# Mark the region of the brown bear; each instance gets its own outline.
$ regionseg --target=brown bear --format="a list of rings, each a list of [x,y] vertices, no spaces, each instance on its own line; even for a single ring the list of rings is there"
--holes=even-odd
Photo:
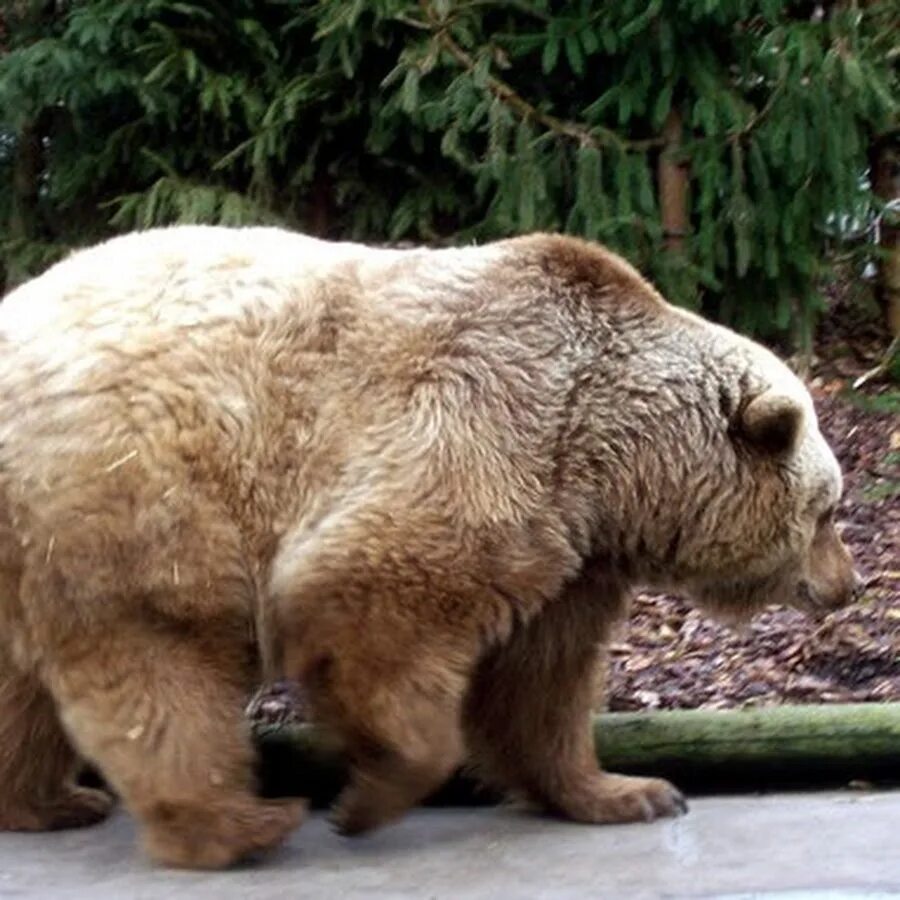
[[[148,853],[166,864],[218,867],[275,844],[301,819],[300,802],[258,798],[243,703],[264,673],[303,682],[315,717],[343,739],[353,773],[333,815],[340,830],[355,834],[401,815],[468,758],[500,786],[524,793],[562,816],[585,822],[627,822],[676,813],[684,801],[666,781],[612,775],[598,768],[587,722],[596,652],[636,584],[679,589],[720,614],[744,617],[764,603],[789,602],[820,612],[848,602],[860,585],[832,520],[842,481],[803,385],[768,350],[670,305],[623,260],[600,246],[567,237],[538,234],[465,249],[392,250],[321,241],[280,230],[177,227],[126,236],[75,254],[8,296],[0,314],[0,828],[45,829],[93,823],[109,810],[109,795],[71,782],[77,760],[91,760],[139,820]]]

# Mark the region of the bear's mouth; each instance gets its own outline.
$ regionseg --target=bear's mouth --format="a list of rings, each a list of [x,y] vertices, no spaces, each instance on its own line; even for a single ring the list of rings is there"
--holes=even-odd
[[[846,590],[830,593],[824,593],[816,589],[811,582],[805,579],[799,581],[796,590],[797,608],[814,615],[821,616],[842,608],[860,599],[864,591],[866,582],[862,579],[856,577],[853,582]]]

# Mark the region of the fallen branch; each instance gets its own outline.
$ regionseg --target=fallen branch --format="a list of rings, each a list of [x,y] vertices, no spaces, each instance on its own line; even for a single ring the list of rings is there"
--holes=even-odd
[[[594,718],[594,733],[599,756],[608,770],[667,777],[694,789],[729,787],[748,789],[788,783],[798,785],[866,780],[900,781],[900,704],[852,704],[820,706],[791,706],[739,711],[712,711],[704,710],[606,714]],[[256,735],[262,752],[264,789],[267,794],[292,794],[310,797],[316,803],[330,802],[345,780],[346,768],[338,747],[323,732],[309,725],[261,728]],[[470,779],[457,778],[442,792],[438,800],[470,803],[496,799]]]
[[[864,373],[855,380],[852,385],[853,389],[858,389],[870,381],[881,377],[888,373],[892,367],[895,359],[900,353],[900,333],[894,337],[878,365]]]

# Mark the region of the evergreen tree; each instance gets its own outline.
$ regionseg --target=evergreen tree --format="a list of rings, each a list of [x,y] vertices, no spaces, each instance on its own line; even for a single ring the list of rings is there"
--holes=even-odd
[[[895,126],[897,77],[891,66],[897,12],[893,2],[816,4],[762,0],[533,0],[279,0],[75,0],[54,3],[15,0],[0,34],[0,233],[11,281],[41,266],[62,249],[116,231],[179,221],[278,222],[328,236],[383,241],[462,242],[538,229],[566,230],[602,240],[627,255],[674,300],[703,309],[750,332],[787,331],[808,341],[828,243],[849,221],[865,220],[876,202],[865,179],[869,141]]]

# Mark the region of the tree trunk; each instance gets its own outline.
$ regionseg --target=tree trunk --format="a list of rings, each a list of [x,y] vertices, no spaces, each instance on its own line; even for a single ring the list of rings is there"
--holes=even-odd
[[[704,710],[601,714],[593,720],[598,756],[607,770],[667,777],[688,788],[706,790],[723,787],[745,789],[779,785],[807,785],[863,779],[900,780],[900,703],[781,707],[735,711],[710,711]],[[269,795],[292,794],[310,797],[316,803],[328,803],[340,789],[346,773],[339,749],[325,734],[310,725],[263,728],[256,735],[262,752],[264,789]],[[442,793],[441,800],[472,803],[492,799],[492,795],[469,779],[457,777]]]
[[[42,166],[42,146],[40,134],[34,122],[24,124],[17,135],[12,166],[12,200],[7,231],[9,240],[27,242],[37,237],[39,182]],[[7,261],[6,272],[6,288],[10,289],[27,278],[28,274],[19,267],[14,258]]]
[[[657,173],[661,220],[666,248],[681,251],[689,229],[689,222],[687,196],[689,179],[686,165],[677,158],[681,146],[682,132],[682,120],[679,112],[673,108],[670,112],[663,129],[664,147],[660,153],[657,165]]]
[[[332,187],[331,180],[325,170],[319,170],[312,184],[311,211],[309,226],[310,233],[322,238],[328,238],[331,217]]]
[[[883,255],[879,261],[879,276],[877,292],[891,335],[900,336],[900,211],[892,211],[884,216],[880,231],[880,249]],[[900,199],[900,132],[882,136],[874,145],[870,154],[871,176],[874,193],[886,203]]]

